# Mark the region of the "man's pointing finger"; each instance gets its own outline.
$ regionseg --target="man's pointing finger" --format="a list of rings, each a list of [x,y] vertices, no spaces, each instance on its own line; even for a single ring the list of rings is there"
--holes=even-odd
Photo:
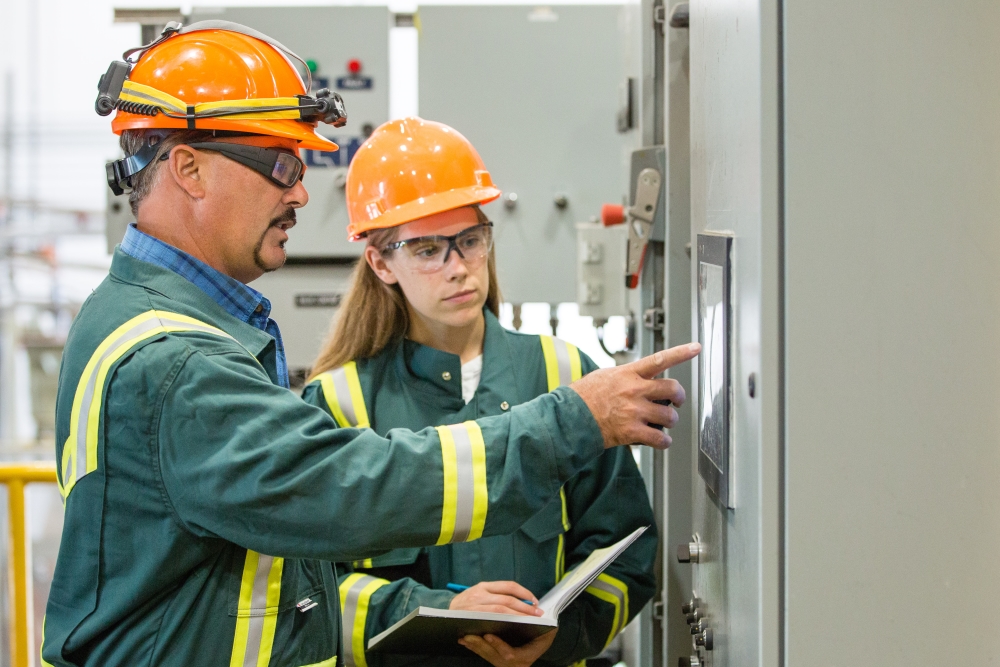
[[[668,369],[694,358],[701,350],[700,344],[693,342],[657,352],[627,365],[632,370],[645,379],[651,379]]]

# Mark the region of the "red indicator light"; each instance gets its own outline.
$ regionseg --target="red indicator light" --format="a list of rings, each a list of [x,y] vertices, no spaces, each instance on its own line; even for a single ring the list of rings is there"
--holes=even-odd
[[[362,64],[360,60],[356,59],[350,59],[347,64],[347,68],[350,74],[355,75],[359,74],[362,69]]]

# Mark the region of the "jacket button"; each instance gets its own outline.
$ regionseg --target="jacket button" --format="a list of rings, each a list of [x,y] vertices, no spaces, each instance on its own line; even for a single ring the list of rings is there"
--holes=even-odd
[[[452,376],[450,372],[445,370],[442,374],[442,379],[445,381],[450,381]]]
[[[509,409],[509,404],[507,401],[503,401],[500,406],[501,410],[505,411]]]

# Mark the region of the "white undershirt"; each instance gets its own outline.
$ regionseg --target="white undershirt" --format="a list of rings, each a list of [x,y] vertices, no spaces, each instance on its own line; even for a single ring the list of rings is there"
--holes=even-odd
[[[470,402],[476,391],[480,382],[482,369],[482,354],[461,365],[462,385],[462,395],[466,405]]]

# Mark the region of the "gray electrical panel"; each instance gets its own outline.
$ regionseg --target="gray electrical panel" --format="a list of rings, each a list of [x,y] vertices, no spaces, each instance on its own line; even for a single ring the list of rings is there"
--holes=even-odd
[[[433,6],[420,8],[419,85],[419,115],[454,126],[476,146],[495,182],[505,193],[505,201],[487,206],[487,214],[495,221],[499,277],[505,300],[512,302],[570,302],[578,300],[575,223],[595,218],[603,202],[619,202],[627,189],[626,173],[636,133],[620,133],[617,124],[626,54],[620,27],[624,10],[622,5],[607,5],[534,7],[520,6]]]

